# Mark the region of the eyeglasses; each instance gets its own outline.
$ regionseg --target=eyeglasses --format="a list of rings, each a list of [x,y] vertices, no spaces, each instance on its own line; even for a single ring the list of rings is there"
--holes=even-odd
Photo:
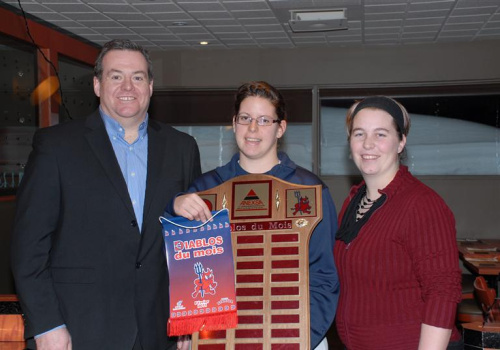
[[[236,123],[240,124],[241,125],[249,125],[254,121],[252,120],[256,120],[258,125],[261,126],[269,126],[275,123],[280,123],[280,120],[276,119],[272,119],[268,117],[264,116],[262,116],[255,118],[249,116],[243,115],[239,115],[237,116],[236,117]]]

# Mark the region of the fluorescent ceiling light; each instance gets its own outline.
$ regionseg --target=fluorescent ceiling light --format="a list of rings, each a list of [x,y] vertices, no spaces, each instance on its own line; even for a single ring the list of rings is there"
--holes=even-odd
[[[345,9],[335,9],[331,10],[291,10],[291,18],[288,22],[293,32],[301,32],[324,31],[344,30],[347,29],[347,19],[345,13]]]

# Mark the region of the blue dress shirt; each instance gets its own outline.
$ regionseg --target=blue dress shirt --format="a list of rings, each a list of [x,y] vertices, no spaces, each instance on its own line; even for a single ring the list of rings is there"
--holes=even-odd
[[[134,142],[130,144],[124,139],[125,135],[125,130],[118,122],[106,114],[100,109],[101,114],[109,137],[124,178],[126,182],[138,225],[140,229],[142,228],[143,214],[146,185],[147,169],[148,143],[147,125],[148,121],[147,113],[145,119],[139,126],[138,137]]]

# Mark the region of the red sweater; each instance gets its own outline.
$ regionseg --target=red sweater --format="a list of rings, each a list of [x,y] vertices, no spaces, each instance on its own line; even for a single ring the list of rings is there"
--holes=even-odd
[[[456,307],[461,298],[461,272],[459,266],[454,216],[441,197],[410,174],[406,166],[401,166],[393,181],[381,192],[386,194],[386,200],[372,215],[354,240],[348,245],[338,239],[335,245],[334,254],[341,285],[336,320],[338,332],[344,344],[349,350],[384,349],[417,349],[422,323],[442,328],[453,329],[451,340],[458,340],[460,335],[454,326]],[[350,201],[362,185],[352,187],[339,215],[339,224]]]

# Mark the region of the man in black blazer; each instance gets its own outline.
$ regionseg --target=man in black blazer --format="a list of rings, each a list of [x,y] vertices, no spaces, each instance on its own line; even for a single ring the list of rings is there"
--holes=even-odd
[[[166,329],[169,312],[169,287],[161,226],[158,219],[169,199],[186,188],[201,173],[198,146],[193,138],[168,126],[148,118],[147,111],[153,88],[152,63],[146,50],[127,40],[115,40],[105,44],[96,62],[93,91],[100,97],[100,108],[84,120],[70,122],[39,130],[34,136],[33,147],[17,197],[18,202],[12,242],[12,263],[16,286],[26,321],[25,338],[35,337],[37,350],[133,350],[162,350],[175,346],[175,342],[167,337]]]

